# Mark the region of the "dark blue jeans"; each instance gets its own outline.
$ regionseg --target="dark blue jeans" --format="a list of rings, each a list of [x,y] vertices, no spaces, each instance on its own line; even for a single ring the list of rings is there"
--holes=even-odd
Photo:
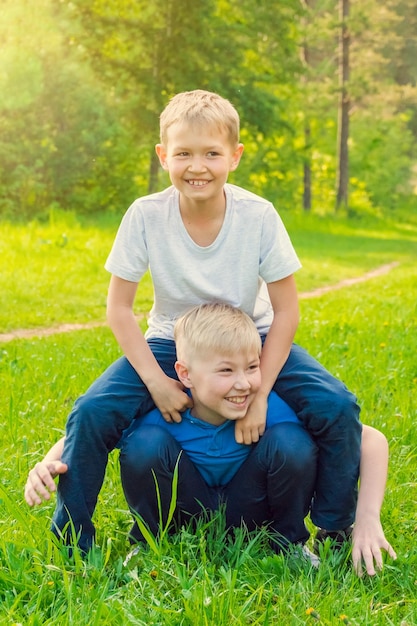
[[[59,477],[56,508],[53,520],[52,530],[69,542],[68,524],[71,519],[81,550],[89,550],[95,533],[92,517],[103,481],[109,452],[115,448],[123,432],[134,419],[155,407],[146,387],[125,357],[121,357],[107,369],[75,403],[67,422],[66,439],[62,460],[69,465],[68,472]],[[311,511],[312,519],[316,525],[331,530],[343,528],[353,522],[355,514],[361,438],[361,425],[359,421],[359,408],[354,397],[340,381],[330,375],[321,365],[299,346],[294,345],[274,387],[275,391],[293,408],[319,447],[318,469],[315,495]],[[174,341],[159,339],[148,342],[160,365],[168,376],[176,378],[174,367],[176,357]]]
[[[172,525],[173,530],[208,511],[216,511],[220,504],[224,504],[227,528],[240,526],[243,522],[250,531],[265,524],[270,527],[273,547],[277,550],[287,547],[289,543],[304,543],[310,536],[303,519],[308,515],[315,484],[317,459],[317,448],[305,429],[299,424],[289,422],[278,424],[269,429],[257,444],[253,445],[248,457],[228,484],[220,487],[211,487],[205,482],[197,469],[172,435],[160,426],[141,426],[140,422],[123,441],[120,456],[120,464],[122,483],[126,499],[132,512],[140,516],[155,537],[160,532],[160,518],[166,527],[173,489],[174,470],[178,461],[178,476],[175,512]],[[143,541],[144,537],[135,520],[131,533],[132,541]]]

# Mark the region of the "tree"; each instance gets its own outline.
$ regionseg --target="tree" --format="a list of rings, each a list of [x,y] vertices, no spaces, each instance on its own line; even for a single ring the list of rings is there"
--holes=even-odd
[[[339,90],[338,127],[338,155],[337,178],[336,210],[343,206],[347,208],[348,202],[349,168],[349,154],[348,150],[349,128],[350,105],[349,88],[349,74],[350,70],[349,57],[350,36],[348,20],[349,16],[349,0],[339,0],[340,29],[339,58]]]

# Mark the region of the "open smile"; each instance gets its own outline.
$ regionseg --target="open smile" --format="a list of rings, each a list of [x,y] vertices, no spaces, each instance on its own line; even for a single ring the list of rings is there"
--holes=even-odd
[[[202,187],[208,184],[210,182],[207,180],[190,179],[186,181],[189,185],[196,187]]]
[[[226,400],[236,405],[237,406],[242,406],[246,404],[248,400],[248,396],[246,395],[244,396],[239,396],[227,397]]]

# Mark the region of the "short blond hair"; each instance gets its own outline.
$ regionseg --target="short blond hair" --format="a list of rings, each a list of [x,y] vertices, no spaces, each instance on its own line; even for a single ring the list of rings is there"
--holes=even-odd
[[[253,352],[260,356],[262,346],[259,333],[252,319],[245,313],[239,309],[225,303],[208,303],[194,307],[177,320],[174,330],[174,336],[176,344],[177,358],[189,365],[191,361],[197,357],[203,358],[206,354],[214,352],[224,355],[231,355],[241,352],[247,353]]]
[[[198,89],[191,91],[183,92],[174,96],[160,115],[160,140],[163,145],[167,145],[167,132],[170,126],[176,123],[184,123],[214,125],[227,131],[231,145],[236,146],[239,141],[239,130],[240,124],[239,115],[234,106],[226,99],[215,93]]]

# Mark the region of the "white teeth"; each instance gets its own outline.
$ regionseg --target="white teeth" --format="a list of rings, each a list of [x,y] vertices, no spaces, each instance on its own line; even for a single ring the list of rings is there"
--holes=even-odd
[[[233,403],[240,404],[245,402],[247,397],[245,396],[243,397],[233,397],[227,398],[227,400]]]
[[[208,183],[206,182],[208,181],[194,180],[190,180],[187,182],[193,186],[203,186]]]

